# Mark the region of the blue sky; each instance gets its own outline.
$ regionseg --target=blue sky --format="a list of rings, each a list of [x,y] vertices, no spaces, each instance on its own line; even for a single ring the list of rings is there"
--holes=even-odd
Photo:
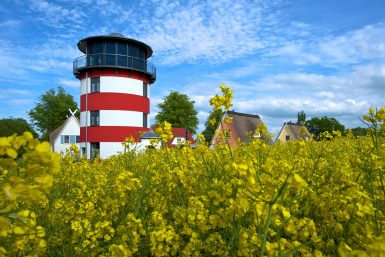
[[[82,54],[75,46],[80,39],[90,36],[117,32],[144,42],[153,47],[154,55],[151,61],[157,66],[157,80],[151,87],[151,124],[157,111],[156,105],[171,91],[178,91],[187,95],[194,100],[200,121],[200,132],[210,109],[209,98],[219,92],[219,87],[223,82],[234,90],[233,107],[235,111],[258,114],[275,135],[285,121],[296,121],[297,112],[304,110],[308,118],[323,116],[334,117],[347,127],[363,126],[359,119],[371,107],[385,107],[385,0],[286,0],[218,0],[192,1],[143,0],[131,1],[103,0],[59,0],[53,1],[31,0],[1,0],[0,7],[0,118],[17,117],[28,119],[27,111],[34,107],[40,95],[49,89],[61,86],[79,102],[79,83],[72,74],[72,61]]]

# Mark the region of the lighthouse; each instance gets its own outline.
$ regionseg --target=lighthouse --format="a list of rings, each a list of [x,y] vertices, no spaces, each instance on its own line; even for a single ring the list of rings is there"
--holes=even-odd
[[[79,50],[85,54],[75,59],[73,63],[73,73],[80,81],[80,142],[81,152],[89,158],[93,158],[98,155],[102,158],[106,158],[123,150],[122,142],[131,135],[138,143],[140,133],[148,130],[149,124],[148,116],[150,112],[150,85],[156,81],[156,71],[155,66],[148,62],[148,58],[152,56],[152,48],[144,43],[124,36],[117,33],[106,35],[88,37],[80,40],[77,45]]]

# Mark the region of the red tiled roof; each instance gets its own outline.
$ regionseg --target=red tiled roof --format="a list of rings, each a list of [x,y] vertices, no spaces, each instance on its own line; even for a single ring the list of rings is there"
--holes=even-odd
[[[172,132],[174,137],[170,140],[167,143],[167,144],[169,148],[173,147],[172,143],[176,136],[177,137],[181,137],[185,138],[186,136],[186,128],[172,128]],[[190,144],[194,144],[196,143],[190,132],[188,132],[188,139],[190,142]],[[157,127],[153,126],[150,128],[154,131],[157,129],[155,128]]]
[[[186,136],[186,128],[172,128],[172,132],[174,136],[174,138],[171,140],[167,141],[168,147],[173,147],[172,143],[175,137],[182,137],[185,138]],[[188,139],[190,142],[190,144],[195,144],[195,141],[192,136],[190,132],[188,132]]]

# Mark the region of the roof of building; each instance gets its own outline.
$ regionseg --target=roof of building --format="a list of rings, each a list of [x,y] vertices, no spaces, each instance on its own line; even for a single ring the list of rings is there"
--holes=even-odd
[[[289,129],[296,139],[308,137],[311,138],[311,134],[310,133],[304,125],[299,124],[291,122],[285,122],[282,127],[278,135],[276,141],[286,126],[287,129]]]
[[[159,138],[159,135],[155,133],[152,129],[151,129],[147,131],[141,135],[140,136],[141,139],[155,139]]]
[[[146,51],[146,58],[150,58],[153,52],[153,51],[150,46],[140,41],[130,38],[126,37],[123,35],[119,33],[112,33],[108,35],[103,35],[93,36],[87,37],[80,40],[77,45],[80,51],[81,51],[86,54],[86,50],[87,42],[98,41],[105,40],[122,41],[135,45],[143,47]]]
[[[195,141],[192,136],[190,132],[185,128],[172,128],[172,132],[174,136],[174,138],[171,140],[167,141],[168,147],[172,147],[172,143],[175,137],[180,137],[186,138],[186,129],[188,133],[187,137],[190,142],[190,144],[195,144]]]
[[[248,133],[251,132],[255,131],[256,129],[262,122],[259,115],[255,115],[231,111],[227,111],[224,116],[226,116],[224,118],[228,117],[232,117],[233,118],[233,122],[232,123],[235,129],[240,137],[241,142],[250,142],[251,138]]]
[[[186,128],[172,128],[173,138],[167,142],[167,144],[169,148],[173,147],[172,143],[176,136],[177,137],[181,137],[186,138]],[[139,137],[142,139],[155,139],[159,138],[159,135],[154,132],[154,131],[156,128],[157,127],[153,126],[146,132]],[[188,141],[190,141],[190,145],[195,144],[195,140],[194,139],[189,131],[187,131],[188,133]]]
[[[49,138],[50,144],[54,144],[55,141],[67,125],[73,117],[79,125],[80,128],[80,123],[78,118],[73,115],[72,115],[68,117],[67,118],[64,122],[63,122],[61,126],[60,126],[52,132],[49,134]]]

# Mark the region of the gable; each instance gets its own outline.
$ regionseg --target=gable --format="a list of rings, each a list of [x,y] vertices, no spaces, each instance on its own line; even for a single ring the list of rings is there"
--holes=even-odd
[[[61,135],[65,134],[76,135],[80,135],[80,124],[78,119],[74,116],[70,116],[64,121],[62,125],[49,134],[49,139],[51,144],[55,144],[54,143]]]

